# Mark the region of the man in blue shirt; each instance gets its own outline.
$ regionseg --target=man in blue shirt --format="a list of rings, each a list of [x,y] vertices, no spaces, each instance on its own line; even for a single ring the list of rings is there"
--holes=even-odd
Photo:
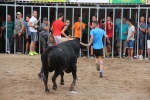
[[[103,77],[102,66],[103,68],[103,59],[100,57],[103,56],[103,47],[104,47],[102,39],[104,37],[102,36],[109,37],[107,36],[105,31],[99,28],[98,27],[98,22],[97,21],[93,21],[92,24],[93,29],[90,31],[90,35],[91,35],[90,39],[90,43],[86,45],[86,44],[80,42],[80,44],[87,46],[90,46],[93,42],[93,45],[92,45],[94,53],[96,57],[96,67],[98,72],[99,70],[100,76],[101,77]]]
[[[123,18],[122,23],[122,28],[121,27],[121,23],[117,25],[116,32],[116,36],[118,51],[118,55],[119,53],[118,57],[120,57],[121,53],[120,52],[121,41],[122,41],[123,53],[123,57],[125,57],[126,49],[126,44],[127,36],[128,28],[128,24],[126,22],[126,18]],[[121,28],[122,29],[122,33],[121,30]],[[121,34],[122,34],[122,35],[121,36]]]

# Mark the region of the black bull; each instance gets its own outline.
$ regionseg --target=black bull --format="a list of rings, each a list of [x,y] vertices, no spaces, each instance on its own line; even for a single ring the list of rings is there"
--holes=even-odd
[[[45,88],[45,92],[49,92],[48,85],[47,86],[48,78],[48,73],[54,71],[55,71],[53,77],[52,75],[53,89],[57,89],[56,79],[60,74],[61,78],[60,83],[62,85],[64,85],[64,80],[63,78],[64,74],[63,70],[64,71],[67,73],[71,73],[72,71],[73,81],[71,85],[70,89],[72,92],[74,85],[75,87],[77,75],[76,76],[77,69],[77,65],[76,67],[77,60],[79,53],[80,48],[80,44],[78,40],[71,40],[69,41],[63,42],[59,44],[56,46],[49,47],[45,50],[41,56],[42,65],[41,72],[38,74],[40,78],[44,81]]]

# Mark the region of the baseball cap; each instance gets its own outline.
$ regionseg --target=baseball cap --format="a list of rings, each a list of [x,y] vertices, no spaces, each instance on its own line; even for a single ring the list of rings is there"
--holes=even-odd
[[[45,21],[49,20],[45,17],[42,19]]]
[[[22,13],[20,12],[15,13],[18,15],[19,15]]]

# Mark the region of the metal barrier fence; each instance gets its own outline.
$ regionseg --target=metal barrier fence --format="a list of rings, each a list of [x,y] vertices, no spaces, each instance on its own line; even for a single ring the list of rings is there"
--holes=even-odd
[[[67,11],[65,10],[70,9],[72,10],[71,13],[68,13],[73,17],[70,19],[72,23],[71,25],[73,26],[75,21],[75,15],[78,15],[74,12],[80,12],[78,14],[82,15],[82,13],[83,9],[84,10],[88,11],[88,15],[89,23],[91,18],[90,18],[92,14],[90,13],[94,13],[91,11],[94,10],[98,20],[100,19],[100,14],[102,17],[100,10],[102,10],[106,12],[110,10],[113,12],[113,24],[115,27],[115,24],[116,10],[120,10],[122,12],[121,19],[125,16],[128,18],[136,19],[135,20],[135,24],[136,22],[139,28],[139,21],[141,13],[141,10],[145,10],[146,18],[146,24],[147,26],[147,21],[149,13],[149,8],[145,7],[139,7],[141,6],[135,7],[129,7],[131,8],[125,7],[102,7],[96,6],[98,7],[79,6],[58,6],[58,4],[55,5],[57,6],[39,6],[21,5],[16,5],[16,3],[13,5],[7,5],[0,4],[0,6],[5,6],[6,8],[6,20],[7,22],[8,9],[8,7],[14,7],[14,22],[16,19],[16,11],[17,7],[22,7],[23,11],[23,19],[25,19],[25,14],[26,16],[25,9],[26,8],[30,8],[31,10],[31,14],[34,9],[37,8],[39,9],[39,13],[38,11],[40,17],[48,17],[48,20],[50,20],[51,9],[55,9],[55,18],[57,19],[58,17],[59,9],[64,9],[63,14],[64,12],[64,21],[67,19],[65,18],[69,16]],[[138,42],[139,36],[139,30],[137,30],[137,37],[135,38],[134,55],[138,55],[139,45],[139,40]],[[113,28],[112,46],[112,58],[114,58],[114,52],[115,44],[114,46],[115,38],[115,28],[114,26]],[[147,35],[145,35],[145,44],[144,57],[147,58]],[[42,16],[42,9],[44,8],[48,9],[47,12],[43,12],[48,14],[46,15],[48,16]],[[14,39],[14,53],[16,53],[16,39]],[[123,50],[122,52],[122,40],[120,43],[120,51],[122,55]],[[39,53],[41,52],[40,39],[40,35],[39,38]],[[106,48],[104,48],[104,57],[106,57]],[[5,50],[7,50],[7,38],[5,39],[6,43]],[[121,22],[121,39],[122,37],[122,21]],[[107,16],[104,12],[104,16],[103,16],[106,22],[106,18]],[[87,57],[89,57],[89,49],[87,49]],[[22,51],[24,54],[24,39],[23,42],[23,51]],[[106,38],[104,41],[104,46],[106,46]],[[74,34],[73,29],[72,31],[72,37]],[[90,27],[88,27],[88,32],[90,31]],[[88,34],[88,42],[90,38]],[[7,28],[6,29],[6,37],[7,35]],[[106,23],[105,25],[105,31],[106,29]],[[81,49],[80,51],[80,57],[81,55]],[[82,32],[82,27],[80,31]],[[41,26],[41,22],[40,20],[40,24]],[[82,16],[81,15],[81,20],[82,18]],[[83,23],[79,24],[82,25],[82,24]],[[135,16],[134,14],[135,12]],[[7,27],[7,23],[6,24]],[[121,55],[120,56],[121,59]],[[79,9],[81,10],[78,10]]]

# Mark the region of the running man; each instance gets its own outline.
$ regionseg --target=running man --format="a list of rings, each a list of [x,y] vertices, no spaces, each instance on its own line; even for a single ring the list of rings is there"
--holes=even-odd
[[[103,55],[103,47],[104,47],[102,39],[104,35],[106,39],[108,36],[107,37],[106,32],[98,27],[98,22],[97,21],[93,21],[92,24],[93,29],[90,31],[90,35],[91,35],[89,44],[85,44],[81,42],[79,43],[85,46],[90,46],[93,42],[93,47],[92,45],[94,53],[96,57],[96,68],[98,72],[99,70],[100,76],[101,77],[103,77],[103,73],[102,69],[103,65],[103,59],[101,58]]]

